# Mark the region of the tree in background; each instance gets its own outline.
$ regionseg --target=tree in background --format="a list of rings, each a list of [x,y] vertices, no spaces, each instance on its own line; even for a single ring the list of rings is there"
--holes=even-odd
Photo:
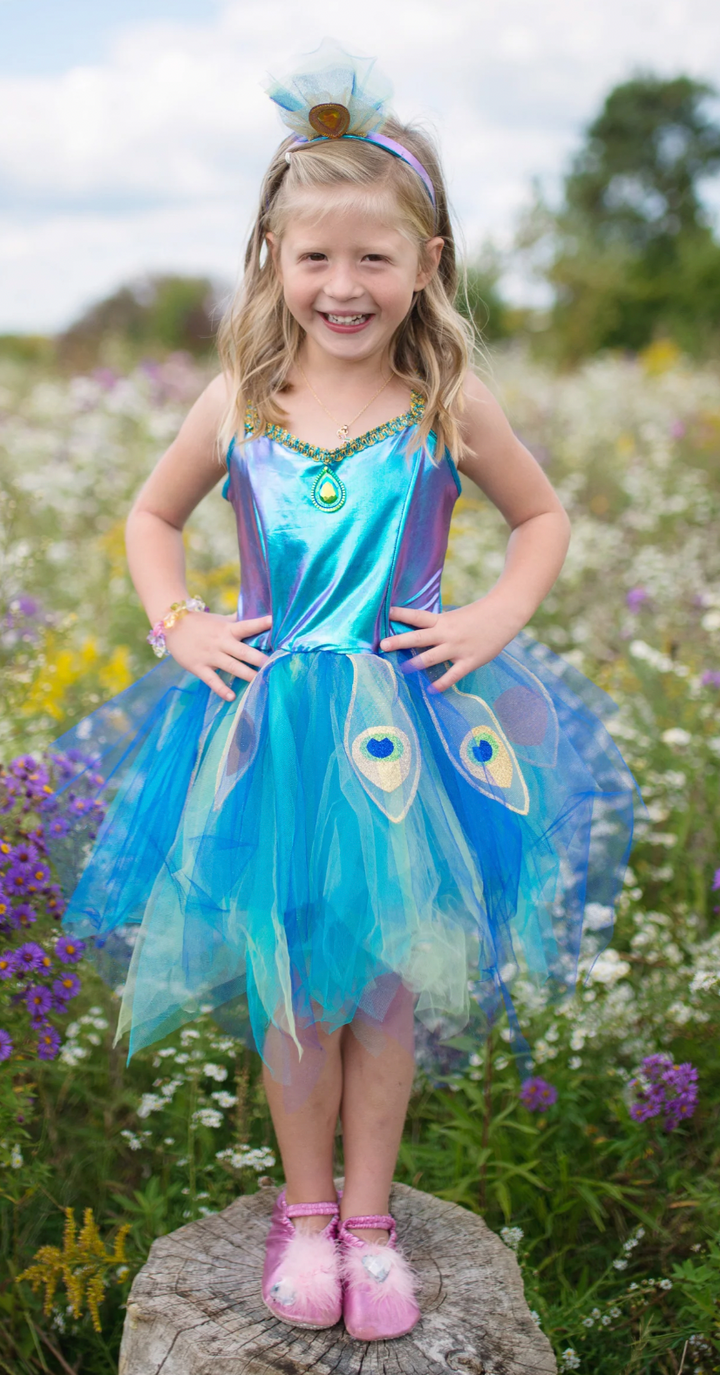
[[[665,80],[643,74],[611,90],[565,180],[563,206],[554,213],[538,199],[520,234],[519,246],[533,251],[539,272],[553,288],[555,302],[551,315],[551,346],[567,362],[604,348],[640,349],[659,336],[669,336],[689,352],[699,353],[720,344],[720,249],[701,199],[702,183],[720,171],[720,128],[707,110],[712,88],[686,77]]]
[[[86,311],[57,341],[59,362],[75,369],[83,369],[101,362],[115,362],[119,353],[122,361],[131,361],[145,353],[164,354],[183,349],[198,357],[213,351],[217,325],[218,303],[216,288],[208,278],[167,275],[148,276],[121,288]]]

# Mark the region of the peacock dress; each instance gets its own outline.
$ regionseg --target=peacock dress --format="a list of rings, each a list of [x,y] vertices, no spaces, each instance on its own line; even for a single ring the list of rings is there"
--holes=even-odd
[[[637,787],[602,720],[615,706],[589,679],[523,632],[493,660],[441,693],[432,686],[444,669],[419,670],[414,651],[381,652],[380,640],[408,627],[389,619],[390,605],[439,612],[441,575],[460,479],[449,453],[417,439],[423,399],[414,394],[409,412],[330,453],[310,445],[277,426],[256,434],[249,414],[244,438],[230,447],[224,493],[236,514],[241,572],[238,618],[273,616],[272,628],[248,641],[270,656],[250,683],[221,674],[237,695],[228,703],[168,657],[54,743],[63,776],[49,804],[56,817],[51,850],[68,903],[63,924],[85,942],[105,977],[123,993],[117,1034],[129,1031],[129,1055],[206,1011],[265,1055],[274,1073],[287,1078],[292,1057],[268,1049],[281,1043],[312,1059],[313,1036],[351,1023],[373,1048],[373,1031],[392,1030],[402,1001],[414,1011],[415,1053],[429,1073],[441,1076],[460,1067],[494,1017],[505,1010],[516,1046],[524,1047],[512,1001],[518,976],[559,994],[575,985],[583,926],[591,928],[597,948],[607,941],[631,843]]]

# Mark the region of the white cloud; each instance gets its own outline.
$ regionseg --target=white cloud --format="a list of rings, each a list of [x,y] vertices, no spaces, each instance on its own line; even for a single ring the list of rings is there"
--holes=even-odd
[[[398,113],[423,118],[441,135],[453,201],[471,247],[487,232],[506,235],[534,173],[552,182],[608,87],[641,67],[668,73],[683,71],[711,79],[720,59],[720,32],[713,0],[580,0],[415,0],[366,0],[336,21],[321,0],[304,0],[300,30],[297,5],[284,0],[259,5],[229,1],[219,16],[204,25],[148,24],[119,31],[108,62],[41,78],[0,78],[0,329],[61,327],[86,302],[143,268],[208,271],[232,279],[262,171],[282,129],[259,84],[268,69],[281,72],[329,30],[352,51],[375,53],[395,84]]]

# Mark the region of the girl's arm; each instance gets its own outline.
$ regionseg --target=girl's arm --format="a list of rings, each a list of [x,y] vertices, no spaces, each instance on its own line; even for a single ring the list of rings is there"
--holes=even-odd
[[[188,599],[182,530],[191,513],[224,474],[217,457],[217,436],[227,401],[226,383],[222,374],[207,387],[188,415],[177,436],[153,470],[135,500],[126,523],[126,545],[130,575],[152,625],[169,609],[170,603]],[[191,611],[166,632],[167,647],[180,665],[194,673],[228,702],[236,696],[217,674],[219,668],[249,681],[255,674],[249,665],[260,666],[268,657],[241,641],[270,627],[271,617],[239,622],[235,617]]]
[[[511,529],[504,569],[499,579],[485,596],[463,608],[439,614],[396,607],[390,609],[392,619],[417,627],[411,632],[383,639],[381,650],[411,648],[424,651],[413,660],[413,667],[425,668],[450,660],[453,666],[432,685],[442,691],[479,666],[493,659],[530,619],[558,577],[569,545],[570,525],[566,512],[536,460],[515,436],[499,404],[479,379],[469,374],[465,387],[466,406],[463,429],[469,452],[459,465],[501,512]]]

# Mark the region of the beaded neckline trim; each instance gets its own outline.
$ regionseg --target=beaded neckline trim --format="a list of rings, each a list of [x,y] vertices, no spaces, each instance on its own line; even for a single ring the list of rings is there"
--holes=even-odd
[[[282,426],[275,424],[268,425],[264,433],[267,437],[298,453],[329,466],[391,436],[402,432],[407,426],[419,422],[425,412],[425,397],[412,391],[410,409],[403,414],[368,431],[334,450],[324,449],[297,438]],[[245,415],[245,436],[251,436],[256,428],[257,415],[253,407],[248,405]]]

